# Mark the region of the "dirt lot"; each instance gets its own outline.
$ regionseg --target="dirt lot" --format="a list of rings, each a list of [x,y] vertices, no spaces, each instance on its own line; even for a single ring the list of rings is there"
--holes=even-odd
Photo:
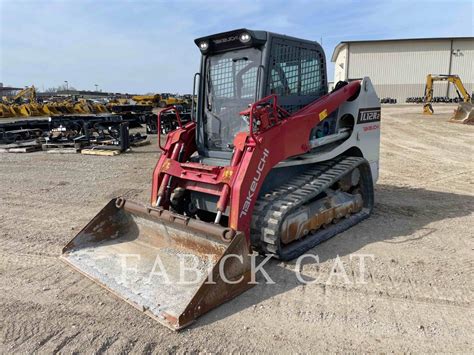
[[[371,218],[316,248],[311,252],[319,256],[321,264],[307,264],[302,273],[316,283],[304,286],[295,278],[295,264],[272,261],[266,269],[276,285],[258,285],[236,299],[200,318],[191,328],[179,333],[170,331],[68,267],[58,259],[61,249],[111,197],[124,194],[147,203],[150,187],[151,173],[158,156],[155,145],[135,149],[133,153],[112,157],[103,157],[38,153],[0,155],[0,352],[134,352],[227,352],[234,351],[289,352],[354,351],[473,352],[473,232],[474,228],[473,147],[474,127],[446,123],[451,106],[440,106],[432,119],[420,115],[421,106],[384,106],[382,114],[381,176],[376,187],[376,208]],[[359,265],[353,254],[371,254],[374,260],[367,259],[366,284],[358,283]],[[351,283],[334,276],[327,282],[338,254]]]

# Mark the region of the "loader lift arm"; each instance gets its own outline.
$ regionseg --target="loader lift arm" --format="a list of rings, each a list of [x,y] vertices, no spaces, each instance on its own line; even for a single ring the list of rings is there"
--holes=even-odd
[[[155,168],[153,175],[151,202],[152,206],[168,208],[170,201],[170,192],[177,187],[214,194],[219,198],[216,213],[216,217],[221,215],[227,208],[229,199],[234,203],[230,211],[229,226],[234,230],[243,231],[249,240],[250,232],[250,225],[255,198],[249,200],[245,191],[252,191],[256,197],[269,171],[278,163],[290,157],[307,153],[311,148],[308,140],[302,140],[315,125],[336,110],[341,104],[357,94],[360,89],[360,81],[354,81],[334,92],[324,96],[289,117],[284,109],[277,105],[277,95],[272,95],[254,103],[250,109],[240,113],[250,117],[249,131],[238,133],[234,141],[234,150],[230,165],[221,167],[211,167],[198,163],[182,163],[177,159],[181,151],[183,161],[194,153],[194,149],[183,151],[183,147],[189,146],[189,141],[195,139],[195,124],[191,123],[169,134],[162,155]],[[259,171],[259,180],[255,180],[255,171]],[[282,111],[286,117],[280,119]],[[217,217],[214,223],[220,223]],[[281,146],[281,141],[287,142]],[[263,158],[266,164],[261,164]],[[173,183],[169,184],[171,178]]]

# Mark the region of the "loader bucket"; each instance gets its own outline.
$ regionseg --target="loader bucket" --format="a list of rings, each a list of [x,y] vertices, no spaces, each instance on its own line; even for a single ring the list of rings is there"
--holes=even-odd
[[[15,112],[10,108],[10,106],[3,104],[0,103],[0,118],[6,118],[13,117],[15,116]]]
[[[450,122],[466,124],[474,124],[474,116],[473,103],[464,102],[463,103],[459,103],[458,106],[454,112],[453,116],[449,119]]]
[[[118,198],[110,201],[75,238],[66,245],[63,250],[62,259],[79,271],[116,295],[171,329],[177,330],[186,326],[202,314],[231,299],[253,286],[250,282],[251,264],[248,245],[244,234],[216,225],[185,217],[165,210],[146,207],[122,198]]]
[[[56,107],[54,105],[50,104],[44,104],[43,107],[42,106],[44,112],[48,115],[58,115],[60,113]]]
[[[10,105],[10,109],[13,115],[13,117],[19,117],[23,116],[19,106],[17,105]]]

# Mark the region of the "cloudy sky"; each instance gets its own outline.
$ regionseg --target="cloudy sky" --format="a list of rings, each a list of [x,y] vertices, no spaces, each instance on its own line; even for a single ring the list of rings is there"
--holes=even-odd
[[[237,28],[261,29],[314,40],[321,41],[329,59],[336,44],[345,40],[424,37],[473,36],[474,0],[391,1],[287,0],[192,1],[112,0],[93,1],[71,0],[0,0],[0,81],[7,85],[22,87],[33,84],[40,89],[62,85],[66,79],[76,89],[93,89],[96,83],[104,91],[137,93],[154,92],[192,92],[192,76],[198,69],[200,53],[193,43],[194,38]],[[333,77],[333,65],[328,65],[329,78]]]

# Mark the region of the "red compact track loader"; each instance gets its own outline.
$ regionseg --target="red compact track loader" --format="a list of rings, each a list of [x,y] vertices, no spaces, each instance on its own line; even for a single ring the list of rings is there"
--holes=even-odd
[[[337,83],[334,91],[328,92],[325,56],[319,43],[261,31],[241,29],[200,38],[195,41],[202,54],[201,68],[194,81],[199,96],[192,121],[182,125],[177,108],[165,109],[176,114],[179,127],[168,134],[153,175],[150,206],[144,206],[120,197],[111,201],[64,249],[62,258],[78,270],[160,322],[175,330],[187,326],[200,315],[252,287],[252,253],[270,254],[281,260],[290,260],[368,217],[374,205],[374,184],[378,176],[380,129],[380,103],[369,78]]]

